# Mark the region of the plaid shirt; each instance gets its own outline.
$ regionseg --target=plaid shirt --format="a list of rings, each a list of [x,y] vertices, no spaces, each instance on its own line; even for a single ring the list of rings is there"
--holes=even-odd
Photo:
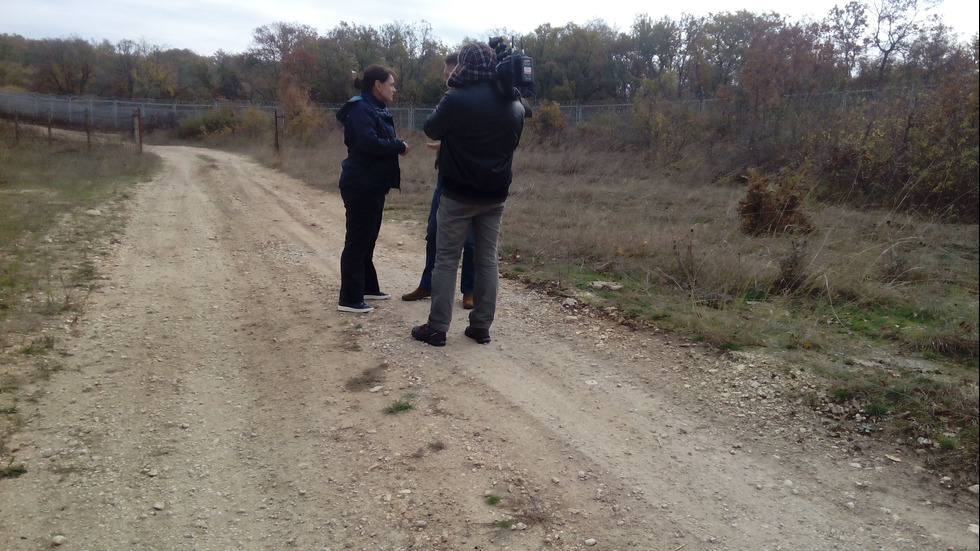
[[[496,53],[486,43],[470,43],[463,47],[458,56],[458,63],[448,80],[448,86],[453,88],[476,82],[491,80],[496,77],[496,66],[497,62]]]

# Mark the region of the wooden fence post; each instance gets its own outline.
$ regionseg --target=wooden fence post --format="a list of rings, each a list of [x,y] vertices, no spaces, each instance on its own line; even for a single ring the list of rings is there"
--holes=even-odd
[[[279,126],[279,118],[278,109],[274,109],[274,148],[277,156],[279,156],[281,152],[280,149]]]
[[[143,151],[141,117],[141,109],[138,107],[133,110],[133,123],[134,141],[137,147],[137,152],[141,154]]]
[[[91,119],[91,109],[86,109],[83,116],[84,118],[84,126],[86,135],[87,143],[87,147],[90,151],[92,144]]]

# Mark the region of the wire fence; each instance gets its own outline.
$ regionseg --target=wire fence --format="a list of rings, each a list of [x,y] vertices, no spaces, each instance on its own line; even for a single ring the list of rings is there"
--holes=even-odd
[[[0,113],[42,123],[50,123],[72,127],[88,126],[105,129],[128,130],[132,128],[134,114],[138,109],[145,124],[169,128],[176,127],[180,120],[198,117],[215,109],[231,108],[237,111],[251,108],[266,111],[271,115],[276,109],[276,105],[259,105],[237,102],[224,102],[194,103],[153,100],[123,100],[94,97],[76,97],[22,93],[0,92]]]
[[[76,97],[0,91],[0,114],[39,123],[79,128],[95,128],[124,131],[133,130],[134,112],[139,111],[144,128],[176,128],[182,120],[198,118],[214,110],[229,109],[238,112],[253,109],[267,113],[271,118],[274,112],[283,113],[280,105],[230,101],[190,102],[155,100],[132,100],[110,99],[90,96]],[[915,108],[917,93],[915,87],[884,90],[866,90],[802,94],[784,97],[785,104],[813,111],[844,111],[857,105],[885,99],[908,98],[910,111]],[[600,117],[621,116],[628,114],[633,105],[628,103],[588,105],[561,105],[560,108],[569,126]],[[731,100],[704,99],[694,100],[657,101],[658,104],[704,116],[724,112],[732,107]],[[420,130],[434,106],[417,105],[401,106],[395,105],[389,107],[399,128]],[[322,110],[334,113],[341,105],[319,105]]]
[[[76,97],[13,92],[0,92],[0,113],[39,123],[47,123],[79,128],[86,126],[123,131],[132,129],[134,111],[139,110],[145,128],[176,128],[181,120],[197,118],[211,111],[222,109],[230,109],[236,112],[253,109],[265,112],[271,117],[275,111],[281,112],[281,106],[274,104],[257,104],[249,102],[216,101],[208,102],[190,102],[151,100],[131,100],[109,99],[89,96]],[[621,114],[630,108],[629,104],[560,106],[570,126],[599,115]],[[402,106],[394,105],[389,108],[399,128],[421,130],[426,119],[435,107],[431,105],[418,105]],[[320,105],[321,109],[334,113],[341,105]]]

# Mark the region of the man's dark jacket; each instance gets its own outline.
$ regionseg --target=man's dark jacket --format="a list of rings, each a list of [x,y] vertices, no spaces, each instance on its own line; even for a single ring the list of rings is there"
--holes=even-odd
[[[519,100],[508,94],[503,94],[494,81],[480,81],[463,85],[448,91],[424,124],[424,132],[429,138],[441,141],[439,156],[439,169],[445,194],[456,200],[475,203],[492,203],[505,201],[512,179],[512,159],[523,129],[524,109]]]
[[[370,94],[365,94],[350,99],[338,112],[336,117],[344,126],[344,141],[348,149],[348,156],[342,163],[342,171],[339,184],[340,188],[382,193],[387,193],[389,188],[400,188],[400,171],[398,155],[405,151],[405,144],[396,137],[393,119],[385,105]]]

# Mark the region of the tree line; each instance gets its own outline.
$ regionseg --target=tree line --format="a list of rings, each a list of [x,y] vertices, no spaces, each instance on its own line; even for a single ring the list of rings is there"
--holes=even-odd
[[[601,20],[556,27],[546,24],[523,36],[500,31],[535,60],[538,98],[563,103],[628,102],[641,95],[677,99],[703,99],[739,93],[758,106],[784,95],[914,84],[933,86],[951,74],[977,74],[977,35],[970,44],[959,43],[951,29],[928,12],[936,0],[856,0],[834,8],[820,21],[790,21],[775,13],[730,12],[673,19],[638,15],[627,32],[618,31]],[[399,102],[429,104],[437,102],[443,91],[442,60],[452,48],[434,36],[430,25],[425,23],[388,23],[377,28],[344,23],[321,33],[309,25],[277,22],[255,29],[248,51],[201,56],[185,49],[162,49],[144,41],[90,42],[76,37],[35,40],[7,34],[0,35],[0,87],[50,94],[198,101],[216,99],[277,102],[285,95],[300,94],[317,103],[340,103],[351,95],[351,74],[376,61],[388,64],[399,74]]]

